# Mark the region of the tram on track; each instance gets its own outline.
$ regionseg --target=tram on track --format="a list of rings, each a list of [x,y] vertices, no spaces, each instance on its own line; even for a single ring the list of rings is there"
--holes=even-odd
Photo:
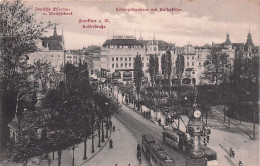
[[[191,142],[191,138],[189,134],[184,132],[177,129],[170,129],[166,127],[165,129],[164,127],[164,132],[162,133],[163,137],[163,142],[172,147],[179,150],[186,151],[188,154],[192,146]],[[206,166],[218,166],[217,155],[217,153],[213,150],[206,146],[202,145],[200,146],[203,151],[204,155],[204,158],[202,159],[191,159],[193,162],[190,163],[194,164],[197,162],[202,164],[199,166],[201,166],[205,165]],[[202,160],[206,160],[206,164],[203,164],[205,162]]]
[[[175,163],[171,156],[159,145],[153,137],[153,136],[149,134],[145,134],[143,135],[142,136],[142,150],[146,156],[149,160],[152,166],[175,166]]]

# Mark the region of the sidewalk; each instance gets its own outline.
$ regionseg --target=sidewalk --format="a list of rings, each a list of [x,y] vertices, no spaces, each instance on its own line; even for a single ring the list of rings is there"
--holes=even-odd
[[[134,137],[116,118],[112,118],[113,125],[115,126],[116,130],[117,131],[112,132],[111,137],[113,141],[113,148],[110,148],[109,143],[93,158],[90,160],[85,164],[82,166],[115,166],[116,163],[117,165],[118,166],[128,166],[130,163],[130,166],[139,166],[139,161],[137,159],[136,155],[137,151],[137,147],[138,141]],[[146,160],[144,156],[144,154],[142,154],[142,162],[140,165],[145,166],[149,166],[150,164]]]

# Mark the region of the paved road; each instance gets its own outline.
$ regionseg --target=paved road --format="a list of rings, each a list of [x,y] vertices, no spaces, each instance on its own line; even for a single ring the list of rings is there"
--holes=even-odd
[[[162,134],[163,130],[162,127],[144,118],[140,115],[124,105],[122,107],[122,111],[115,115],[118,120],[129,130],[138,141],[140,144],[141,142],[141,135],[146,133],[149,134],[153,135],[159,142],[161,142],[162,147],[172,156],[175,161],[175,165],[178,166],[184,166],[185,164],[185,160],[188,156],[179,151],[176,151],[166,145],[162,142]]]

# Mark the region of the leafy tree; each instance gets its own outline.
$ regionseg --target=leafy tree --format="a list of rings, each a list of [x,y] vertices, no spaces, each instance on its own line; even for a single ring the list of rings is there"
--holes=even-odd
[[[3,119],[7,119],[1,127],[6,127],[8,123],[12,120],[16,111],[19,107],[19,102],[27,92],[21,84],[21,82],[25,82],[28,75],[22,75],[25,74],[21,72],[26,66],[27,55],[36,49],[35,39],[39,38],[39,37],[49,25],[39,21],[35,19],[34,15],[29,12],[29,8],[19,1],[10,2],[6,0],[1,6],[0,12],[1,18],[1,29],[3,36],[2,35],[1,62],[1,74],[2,78],[1,89],[4,96],[8,96],[8,98],[3,97],[1,100],[5,100],[2,103]],[[0,134],[5,139],[9,136],[4,133]],[[7,105],[12,105],[17,107],[10,107]],[[9,107],[10,109],[6,109]]]
[[[53,76],[55,72],[55,70],[51,65],[51,64],[45,61],[46,62],[40,61],[42,60],[38,60],[36,61],[35,61],[32,67],[33,73],[33,74],[35,81],[40,81],[41,85],[41,90],[44,94],[45,93],[48,87],[48,83],[50,84],[52,79],[51,76]]]
[[[138,55],[137,53],[134,63],[134,81],[137,94],[138,100],[138,111],[139,109],[139,97],[141,85],[143,75],[142,64],[141,55]]]
[[[150,54],[149,63],[149,72],[151,79],[152,86],[154,86],[156,77],[158,73],[159,62],[158,61],[158,57],[159,56],[155,55]]]
[[[184,56],[182,54],[178,54],[176,61],[176,71],[178,82],[177,98],[178,102],[181,103],[181,85],[182,75],[184,71]],[[177,126],[179,129],[179,113],[178,116],[178,126]]]
[[[168,79],[169,83],[168,81],[168,84],[171,85],[171,81],[170,77],[172,72],[172,62],[171,53],[169,49],[168,51],[167,49],[166,54],[163,54],[161,60],[161,65],[162,75],[164,75],[164,79]]]
[[[205,79],[212,83],[216,82],[215,83],[216,87],[217,86],[219,81],[222,80],[223,80],[225,67],[227,65],[228,61],[228,55],[225,53],[223,53],[218,50],[214,48],[212,48],[211,53],[207,56],[207,60],[205,62],[204,67],[205,65],[205,70],[203,74]]]

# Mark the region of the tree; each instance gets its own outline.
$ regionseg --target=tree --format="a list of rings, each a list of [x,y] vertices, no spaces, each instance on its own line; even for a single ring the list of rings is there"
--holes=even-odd
[[[168,79],[169,83],[168,81],[168,84],[171,85],[171,81],[170,77],[172,72],[172,62],[171,53],[169,49],[168,51],[167,49],[166,54],[163,54],[161,60],[161,65],[162,75],[164,75],[164,79]]]
[[[205,79],[212,83],[216,82],[215,83],[216,87],[217,86],[219,81],[223,80],[223,79],[225,72],[225,66],[227,65],[228,61],[228,55],[225,53],[223,53],[217,49],[213,48],[212,47],[211,53],[207,56],[207,60],[206,60],[204,65],[205,69],[203,74]]]
[[[40,60],[36,60],[38,61],[35,61],[32,67],[33,73],[33,74],[35,81],[40,81],[41,85],[41,90],[44,94],[45,93],[48,87],[48,82],[50,85],[52,78],[51,78],[54,74],[55,73],[55,69],[51,66],[51,64],[46,61],[44,62]]]
[[[24,67],[27,59],[27,55],[31,52],[36,50],[36,46],[35,39],[39,38],[39,37],[49,25],[39,21],[35,18],[33,14],[29,12],[29,8],[19,1],[10,2],[6,1],[1,5],[1,29],[3,36],[2,35],[1,64],[1,72],[3,83],[1,83],[1,88],[4,95],[10,97],[1,99],[6,101],[2,102],[3,105],[2,114],[4,116],[3,119],[7,119],[1,127],[6,128],[8,123],[12,120],[16,111],[15,106],[10,109],[5,109],[11,105],[17,105],[18,99],[19,101],[25,92],[17,87],[22,87],[17,81],[23,77],[25,81],[27,75],[21,75],[21,71]],[[4,137],[4,141],[8,137],[7,133],[0,133],[1,137]],[[16,98],[16,100],[13,99]]]
[[[141,85],[143,75],[143,71],[142,69],[143,65],[142,64],[141,55],[138,55],[137,53],[134,63],[134,81],[137,94],[138,100],[138,111],[139,109],[139,97]]]
[[[176,71],[178,83],[177,98],[177,99],[180,105],[181,101],[181,84],[182,76],[184,69],[184,56],[182,54],[178,54],[176,61]],[[178,115],[178,126],[177,126],[179,129],[179,112]]]
[[[152,86],[154,86],[156,77],[158,73],[158,69],[159,65],[158,61],[158,57],[159,56],[155,55],[150,54],[149,63],[149,73],[151,78],[151,82]]]

